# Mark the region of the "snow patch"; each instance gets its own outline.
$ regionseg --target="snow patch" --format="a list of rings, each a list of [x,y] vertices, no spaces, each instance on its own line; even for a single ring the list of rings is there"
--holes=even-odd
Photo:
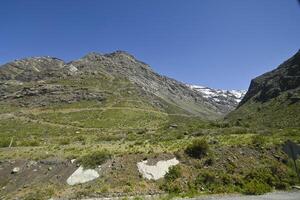
[[[136,163],[139,171],[142,175],[145,178],[149,180],[154,179],[152,180],[157,180],[164,177],[164,175],[168,172],[170,167],[179,164],[179,161],[175,158],[172,159],[163,161],[159,161],[155,164],[157,165],[150,165],[146,164],[149,162],[147,160]]]
[[[237,103],[239,103],[247,92],[246,90],[229,90],[215,89],[203,86],[191,85],[187,85],[187,86],[196,91],[200,93],[204,98],[209,99],[216,102],[217,103],[219,103],[226,100],[224,99],[226,99],[230,101],[234,101]]]

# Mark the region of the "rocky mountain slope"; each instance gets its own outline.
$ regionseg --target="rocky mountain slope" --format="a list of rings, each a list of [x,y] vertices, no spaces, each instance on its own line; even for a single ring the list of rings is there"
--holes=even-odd
[[[233,100],[229,99],[229,105],[224,102],[218,102],[213,98],[207,98],[204,93],[200,93],[186,85],[173,79],[157,74],[146,64],[138,60],[128,53],[121,51],[117,51],[113,53],[105,54],[91,53],[78,60],[67,63],[57,58],[49,57],[36,57],[23,59],[8,63],[0,67],[0,101],[8,102],[23,106],[48,106],[53,103],[57,103],[61,102],[68,103],[78,102],[84,100],[95,100],[102,101],[109,98],[113,93],[122,88],[122,84],[127,81],[127,86],[133,90],[139,97],[143,97],[143,101],[150,104],[158,109],[168,113],[178,113],[199,116],[206,119],[212,119],[217,118],[227,113],[236,105]],[[80,84],[76,79],[85,82]],[[103,89],[107,90],[104,93]]]
[[[190,88],[198,92],[205,98],[209,101],[214,103],[216,105],[224,109],[227,109],[228,111],[229,112],[235,109],[243,98],[246,93],[246,90],[227,90],[215,89],[203,86],[195,85],[188,85]]]
[[[245,123],[272,126],[270,127],[300,126],[300,50],[295,55],[280,65],[274,70],[266,73],[252,80],[248,91],[236,110],[228,115],[229,119]]]

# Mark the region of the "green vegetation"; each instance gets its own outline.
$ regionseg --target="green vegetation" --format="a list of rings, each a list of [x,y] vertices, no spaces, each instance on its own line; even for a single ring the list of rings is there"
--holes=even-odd
[[[282,123],[266,127],[255,121],[257,117],[262,117],[266,114],[254,114],[247,118],[248,114],[242,119],[236,118],[232,121],[206,121],[199,117],[192,116],[170,102],[166,102],[159,98],[150,97],[145,94],[139,93],[138,89],[128,81],[103,75],[93,77],[89,79],[61,79],[47,83],[60,84],[77,88],[82,87],[102,93],[105,98],[101,101],[94,100],[88,101],[84,100],[70,103],[57,102],[43,107],[20,107],[9,103],[0,105],[0,160],[23,159],[39,161],[45,159],[57,159],[68,160],[76,158],[78,163],[87,168],[94,168],[108,161],[115,162],[103,176],[91,184],[83,184],[78,187],[74,187],[74,195],[80,197],[91,194],[114,193],[125,193],[129,195],[137,193],[146,193],[150,191],[160,192],[165,191],[172,195],[191,196],[204,193],[229,193],[236,192],[248,194],[261,194],[272,189],[289,189],[292,185],[299,183],[293,166],[280,149],[282,144],[288,139],[300,143],[300,128],[296,126],[286,126]],[[156,182],[143,179],[138,175],[136,163],[144,158],[155,158],[160,155],[175,156],[180,160],[180,164],[171,168],[164,178]],[[50,198],[53,194],[52,189],[43,191],[28,185],[28,192],[22,195],[28,199],[38,199],[42,194]],[[64,186],[58,191],[69,191]],[[12,148],[7,148],[13,138]],[[0,182],[1,187],[7,184]],[[288,125],[294,119],[290,118]]]
[[[268,184],[261,182],[258,181],[254,179],[249,182],[245,184],[243,192],[246,194],[251,195],[260,195],[271,191],[272,189]]]
[[[84,155],[83,156],[79,158],[78,162],[86,168],[94,168],[102,164],[107,160],[110,158],[110,154],[108,152],[104,151],[96,151],[88,154]]]
[[[181,177],[182,173],[181,171],[181,167],[177,165],[178,166],[174,166],[170,168],[168,172],[165,176],[164,178],[168,181],[173,181],[178,178]]]
[[[284,128],[289,127],[300,128],[300,114],[299,116],[300,110],[299,101],[293,102],[289,99],[289,93],[285,92],[279,96],[266,102],[262,103],[251,100],[241,106],[238,110],[234,111],[227,116],[227,120],[229,123],[243,126],[271,128]],[[293,95],[299,99],[300,95],[300,91],[297,92]]]
[[[194,158],[201,158],[207,154],[209,149],[209,146],[206,140],[204,139],[198,139],[194,141],[193,142],[193,143],[186,148],[185,152],[190,156]]]

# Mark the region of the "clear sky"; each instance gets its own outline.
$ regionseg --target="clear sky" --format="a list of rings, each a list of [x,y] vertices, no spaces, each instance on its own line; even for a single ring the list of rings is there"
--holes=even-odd
[[[0,2],[0,64],[23,57],[48,55],[61,58],[67,61],[79,58],[91,51],[105,53],[117,50],[125,50],[152,66],[155,71],[186,83],[199,84],[217,88],[232,89],[247,89],[252,78],[272,69],[291,56],[300,48],[300,3],[296,0],[47,0],[8,0]]]

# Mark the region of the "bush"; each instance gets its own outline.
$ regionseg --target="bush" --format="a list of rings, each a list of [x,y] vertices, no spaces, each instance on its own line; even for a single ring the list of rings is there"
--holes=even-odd
[[[249,182],[245,184],[243,192],[246,194],[251,195],[260,195],[271,191],[272,189],[268,184],[261,182],[255,179],[254,179]]]
[[[245,179],[248,180],[254,180],[254,179],[260,182],[267,184],[272,187],[283,190],[288,189],[290,185],[293,185],[297,183],[297,175],[291,170],[285,166],[278,163],[271,163],[269,167],[264,167],[253,170],[249,173],[246,175]]]
[[[210,192],[215,193],[227,193],[240,192],[241,190],[240,188],[242,184],[242,180],[240,180],[240,177],[236,177],[232,175],[227,174],[226,172],[220,171],[218,172],[205,170],[200,173],[196,178],[194,184],[197,187],[202,190],[205,189]]]
[[[9,147],[11,139],[7,138],[1,138],[0,141],[0,148],[7,147]]]
[[[182,174],[180,166],[176,165],[177,166],[173,166],[169,169],[168,173],[164,176],[167,181],[173,181],[178,178],[181,177]]]
[[[178,194],[188,190],[188,188],[186,184],[181,180],[179,179],[175,179],[177,180],[165,182],[162,187],[162,189],[170,193]]]
[[[209,146],[206,140],[204,139],[197,139],[199,140],[195,140],[192,144],[187,147],[185,151],[190,157],[197,158],[201,158],[206,155],[209,149]]]
[[[98,151],[94,152],[87,154],[83,156],[78,160],[81,165],[83,165],[84,168],[93,168],[97,167],[97,166],[102,164],[107,160],[110,158],[110,154],[106,151]]]
[[[200,173],[197,177],[195,181],[195,185],[204,185],[202,184],[209,185],[217,182],[216,178],[216,174],[212,172],[208,171],[204,171]]]
[[[266,142],[266,140],[264,136],[260,135],[256,135],[252,137],[252,144],[257,147],[263,146]]]

